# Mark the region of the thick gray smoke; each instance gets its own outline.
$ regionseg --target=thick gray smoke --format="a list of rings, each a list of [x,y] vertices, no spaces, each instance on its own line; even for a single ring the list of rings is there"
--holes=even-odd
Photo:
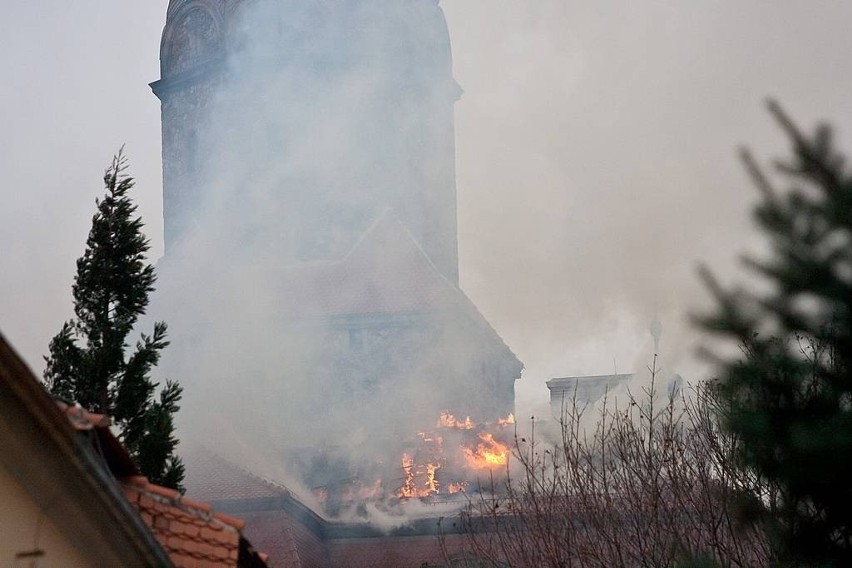
[[[746,144],[767,160],[785,155],[787,143],[762,106],[766,96],[776,97],[804,128],[822,119],[833,123],[848,141],[850,104],[846,49],[834,41],[844,35],[837,22],[850,16],[850,6],[831,2],[683,2],[492,1],[472,19],[465,19],[479,2],[459,0],[443,2],[453,37],[455,72],[466,92],[457,106],[461,281],[481,309],[526,364],[525,379],[519,383],[519,409],[544,400],[542,381],[555,376],[641,372],[650,361],[654,345],[646,329],[657,313],[666,331],[660,345],[664,372],[703,377],[712,372],[695,360],[695,347],[706,340],[687,324],[686,313],[707,304],[707,295],[694,274],[698,261],[709,264],[726,280],[733,279],[739,253],[759,247],[747,210],[757,197],[735,156],[736,146]]]
[[[775,96],[804,127],[821,118],[833,122],[848,141],[852,82],[847,71],[852,38],[846,31],[852,7],[832,0],[643,2],[548,0],[442,0],[452,39],[455,76],[465,91],[456,106],[460,283],[527,368],[518,386],[519,415],[539,414],[547,395],[544,381],[554,376],[641,372],[654,349],[647,327],[657,313],[665,330],[660,345],[664,374],[703,375],[707,370],[691,371],[695,334],[684,322],[684,313],[706,300],[693,268],[701,260],[731,276],[737,252],[756,246],[746,210],[754,195],[734,156],[736,144],[749,144],[762,158],[783,155],[784,143],[760,104],[766,95]],[[0,27],[7,48],[0,55],[2,121],[0,165],[4,200],[0,213],[0,323],[5,334],[38,372],[49,340],[70,313],[70,283],[100,187],[99,174],[116,148],[127,141],[141,212],[157,253],[162,249],[159,106],[145,84],[158,76],[157,48],[168,2],[84,3],[48,1],[7,5]],[[298,353],[301,347],[266,333],[269,306],[282,301],[261,270],[236,269],[229,215],[284,218],[289,212],[249,207],[264,184],[244,183],[244,199],[228,201],[211,184],[202,210],[219,216],[219,235],[198,235],[214,244],[193,259],[206,270],[173,285],[200,291],[214,276],[223,281],[221,297],[196,293],[176,307],[209,318],[206,327],[225,330],[221,342],[200,342],[195,351],[178,351],[186,317],[164,302],[152,307],[151,317],[168,320],[176,343],[168,350],[169,376],[187,383],[187,416],[206,412],[211,422],[243,420],[258,427],[246,441],[220,434],[238,460],[240,444],[258,443],[262,434],[298,439],[306,429],[287,419],[293,401],[276,402],[283,427],[262,425],[241,382],[258,381],[256,397],[263,396],[263,381],[287,393],[276,368],[283,353]],[[329,175],[352,164],[327,158],[333,149],[319,141],[352,138],[329,128],[339,107],[285,152],[290,158],[279,166],[293,173],[318,155],[325,161]],[[268,253],[278,259],[277,240],[267,235],[240,235]],[[353,94],[368,87],[376,76],[346,83]],[[313,42],[321,49],[332,31],[319,27]],[[204,394],[210,407],[192,411],[189,403]],[[161,263],[163,295],[169,286],[167,260]],[[221,381],[228,400],[212,397],[213,387]],[[308,381],[293,363],[292,384]],[[295,12],[286,25],[299,29],[304,20]],[[287,98],[264,103],[286,110]],[[300,2],[337,8],[345,2]],[[256,180],[280,172],[250,171]],[[270,132],[273,145],[292,140]],[[259,135],[239,141],[259,145]],[[207,374],[207,384],[188,378]],[[350,157],[363,156],[364,143]],[[246,285],[253,293],[237,295]]]
[[[214,447],[261,471],[267,463],[290,468],[288,478],[339,493],[380,479],[388,495],[405,485],[404,453],[415,454],[443,411],[493,422],[514,411],[513,384],[522,367],[457,286],[453,104],[461,92],[452,77],[448,34],[441,10],[433,2],[386,0],[340,4],[263,2],[245,3],[221,31],[204,11],[169,16],[163,51],[163,80],[153,87],[163,103],[166,254],[159,265],[160,285],[152,313],[168,313],[173,343],[161,366],[168,375],[182,378],[186,393],[181,417],[184,441]],[[175,76],[219,55],[219,73],[188,88],[173,85]]]

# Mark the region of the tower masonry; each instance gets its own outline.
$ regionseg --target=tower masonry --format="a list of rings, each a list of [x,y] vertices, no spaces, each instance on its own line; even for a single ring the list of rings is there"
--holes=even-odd
[[[340,258],[386,209],[392,209],[443,275],[458,284],[454,125],[453,106],[462,92],[453,78],[449,35],[442,11],[436,0],[290,0],[171,0],[161,44],[161,79],[151,85],[162,104],[162,144],[166,254],[190,238],[216,239],[235,244],[244,256],[248,250],[260,261],[283,263]]]

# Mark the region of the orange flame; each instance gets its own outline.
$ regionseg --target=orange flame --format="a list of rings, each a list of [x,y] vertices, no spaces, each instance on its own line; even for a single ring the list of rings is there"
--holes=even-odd
[[[490,433],[485,432],[480,434],[480,440],[475,449],[464,448],[464,452],[469,466],[474,469],[486,469],[506,464],[510,451],[509,447],[495,440]]]
[[[474,428],[474,424],[468,415],[463,421],[457,419],[448,411],[443,411],[435,427],[446,428],[452,428],[468,430]]]
[[[440,434],[436,431],[421,431],[416,433],[420,441],[417,451],[410,453],[402,453],[403,482],[395,494],[400,498],[425,498],[435,495],[460,493],[466,490],[468,483],[464,478],[455,477],[459,472],[459,466],[469,470],[491,469],[508,463],[510,447],[494,438],[498,428],[502,428],[515,423],[515,416],[511,413],[505,417],[475,425],[469,415],[460,421],[448,409],[440,414],[435,427],[442,430]],[[448,440],[457,450],[450,456],[444,457],[444,445]],[[455,479],[443,477],[451,474]],[[438,472],[442,469],[447,469],[444,474]],[[450,429],[458,431],[454,433]]]
[[[433,493],[438,493],[438,484],[435,478],[435,472],[440,468],[439,464],[430,463],[426,465],[426,474],[427,478],[425,490],[427,495]]]
[[[498,421],[498,425],[502,427],[504,427],[508,425],[515,424],[515,419],[514,415],[511,413],[505,418],[500,418]]]
[[[404,453],[402,457],[402,466],[405,478],[404,483],[398,492],[400,497],[415,497],[417,492],[414,481],[413,458],[406,453]]]
[[[436,478],[436,472],[442,466],[438,463],[429,463],[425,464],[425,468],[416,466],[413,459],[409,454],[404,453],[402,459],[402,467],[404,474],[404,481],[397,493],[397,497],[404,498],[427,497],[433,494],[439,493],[439,484]],[[422,487],[418,487],[418,477],[423,483]]]

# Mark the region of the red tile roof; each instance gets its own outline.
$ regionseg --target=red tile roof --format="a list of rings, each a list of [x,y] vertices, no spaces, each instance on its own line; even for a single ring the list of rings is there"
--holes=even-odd
[[[122,487],[128,500],[138,511],[157,539],[166,550],[176,566],[190,568],[211,566],[222,567],[238,567],[240,531],[245,527],[244,521],[212,511],[210,505],[183,497],[176,491],[149,483],[146,478],[139,476],[122,480]]]
[[[107,415],[88,412],[79,406],[67,404],[61,401],[55,401],[57,406],[77,432],[86,433],[95,437],[98,443],[93,443],[93,447],[107,465],[112,475],[117,478],[139,475],[140,471],[130,455],[118,439],[111,433],[110,428],[112,421]]]
[[[170,566],[168,556],[139,517],[126,501],[108,469],[104,467],[103,455],[95,450],[95,436],[88,432],[103,422],[101,417],[84,415],[74,408],[69,416],[66,412],[68,405],[57,406],[56,402],[0,333],[0,459],[0,469],[18,484],[40,508],[38,523],[50,523],[57,532],[53,541],[66,543],[78,551],[80,560],[112,566]],[[80,414],[81,421],[73,420]]]

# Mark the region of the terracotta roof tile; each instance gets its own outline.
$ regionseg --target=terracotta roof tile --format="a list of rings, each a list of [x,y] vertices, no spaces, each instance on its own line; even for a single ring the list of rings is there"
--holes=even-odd
[[[211,511],[211,507],[210,504],[203,502],[194,500],[189,498],[183,497],[181,501],[185,506],[205,511]]]
[[[144,476],[138,475],[140,476],[130,476],[122,478],[122,482],[125,484],[132,484],[137,485],[143,487],[147,486],[148,482],[147,478]]]
[[[157,539],[169,554],[175,564],[182,567],[199,566],[236,567],[239,554],[239,542],[244,522],[227,515],[213,514],[208,504],[182,497],[178,492],[149,483],[143,484],[137,476],[121,484],[129,501],[136,506]]]
[[[167,498],[168,499],[174,499],[180,496],[179,492],[173,489],[168,488],[148,483],[145,489],[150,492]]]
[[[238,530],[242,530],[245,526],[245,521],[225,514],[224,513],[214,512],[213,515],[217,519],[238,529]]]

